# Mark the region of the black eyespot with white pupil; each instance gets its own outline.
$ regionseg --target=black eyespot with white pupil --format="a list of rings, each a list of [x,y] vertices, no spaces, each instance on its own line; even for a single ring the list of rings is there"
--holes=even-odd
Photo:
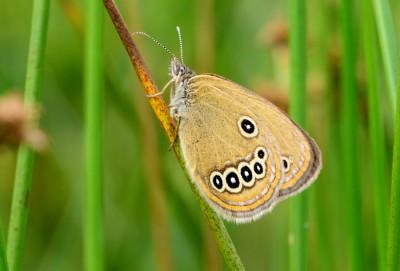
[[[255,128],[255,127],[249,120],[245,119],[243,121],[242,119],[241,126],[242,128],[246,133],[251,134],[254,132]]]
[[[213,184],[216,188],[220,190],[221,189],[223,188],[223,181],[221,177],[222,176],[216,175],[215,175],[212,180]]]
[[[257,154],[258,158],[263,159],[265,156],[265,152],[262,150],[258,150]]]
[[[258,146],[253,152],[246,155],[246,158],[240,158],[241,161],[237,165],[232,164],[223,168],[218,168],[211,172],[209,179],[210,188],[213,192],[237,194],[242,192],[245,189],[250,189],[256,185],[257,181],[264,181],[267,174],[267,169],[268,165],[267,161],[269,156],[266,148],[262,146]],[[286,158],[284,157],[280,159]]]
[[[235,172],[230,172],[226,177],[226,182],[228,186],[229,187],[233,189],[238,188],[240,184],[239,182],[239,178]]]
[[[238,125],[240,132],[243,136],[247,138],[251,138],[257,136],[258,134],[258,129],[256,124],[254,120],[247,116],[242,116],[238,121]]]
[[[254,164],[254,172],[259,175],[261,175],[263,173],[263,169],[262,165],[258,162],[257,162],[255,163]]]
[[[245,182],[250,182],[252,179],[253,178],[252,173],[249,167],[248,166],[244,166],[244,168],[243,166],[240,173],[242,177]]]

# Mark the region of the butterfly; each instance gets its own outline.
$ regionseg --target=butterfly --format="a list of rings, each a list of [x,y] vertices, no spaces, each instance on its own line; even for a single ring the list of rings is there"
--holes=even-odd
[[[243,223],[252,221],[271,211],[277,202],[299,193],[311,185],[321,171],[322,165],[321,152],[313,139],[284,112],[266,99],[226,78],[213,74],[197,74],[181,62],[173,55],[170,67],[171,79],[161,93],[169,86],[172,86],[169,109],[172,116],[177,121],[177,135],[187,170],[193,183],[215,212],[228,221]]]

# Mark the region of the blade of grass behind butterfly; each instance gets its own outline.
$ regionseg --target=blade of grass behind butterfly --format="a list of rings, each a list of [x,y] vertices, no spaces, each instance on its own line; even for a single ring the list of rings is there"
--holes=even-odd
[[[101,4],[98,0],[88,0],[86,10],[86,30],[85,51],[84,74],[85,116],[85,164],[86,170],[85,179],[84,224],[84,266],[86,271],[100,271],[104,269],[103,256],[103,208],[102,160],[102,124],[103,102],[103,72],[102,53],[103,35],[102,37],[103,8]]]
[[[379,38],[381,51],[383,60],[386,79],[386,83],[391,109],[393,116],[395,115],[396,109],[396,86],[397,82],[398,54],[395,34],[393,22],[391,14],[390,5],[389,0],[371,0],[373,5],[373,9],[377,26],[377,30]]]
[[[29,201],[29,196],[31,188],[32,176],[35,152],[26,145],[21,145],[18,150],[15,179],[12,201],[8,233],[7,254],[10,270],[20,270],[22,265]],[[33,3],[31,32],[30,37],[25,87],[25,102],[31,104],[37,104],[40,102],[44,67],[45,48],[47,37],[47,29],[49,14],[50,0],[35,0]]]
[[[400,84],[398,81],[396,118],[395,125],[395,131],[393,151],[392,183],[391,184],[390,209],[389,220],[388,243],[387,260],[386,265],[387,271],[399,271],[400,251],[400,182]],[[398,69],[399,73],[400,73],[400,68]],[[397,77],[400,78],[400,75]]]
[[[0,224],[0,271],[8,271],[8,266],[6,254],[4,243],[3,235],[3,231],[1,223]]]
[[[291,0],[289,8],[290,20],[290,108],[290,115],[298,124],[304,128],[306,123],[306,111],[305,107],[306,87],[306,34],[306,4],[305,0]],[[306,191],[292,198],[291,197],[290,214],[289,251],[290,270],[308,270],[308,239],[309,235],[307,226],[308,222],[308,196]]]
[[[245,270],[239,256],[220,217],[215,214],[199,193],[193,182],[190,181],[189,174],[185,168],[184,163],[179,145],[179,142],[175,142],[174,149],[181,166],[184,170],[184,173],[192,189],[199,201],[200,206],[215,236],[218,245],[228,267],[232,270]],[[152,95],[159,92],[132,39],[130,34],[113,0],[103,0],[104,4],[117,31],[131,59],[133,65],[140,81],[147,95]],[[175,125],[169,113],[166,105],[161,96],[156,96],[156,97],[149,99],[149,101],[167,136],[170,142],[174,140]]]
[[[351,268],[353,270],[365,270],[364,266],[363,237],[362,231],[363,227],[361,213],[361,206],[359,181],[358,132],[358,115],[357,90],[355,70],[356,66],[355,53],[356,48],[353,15],[354,17],[353,9],[354,1],[348,0],[342,0],[340,13],[341,33],[341,38],[343,54],[343,58],[341,72],[341,84],[342,110],[341,115],[342,119],[342,129],[343,181],[344,195],[346,206],[345,210],[346,224],[346,238],[349,240]]]
[[[377,83],[379,73],[377,69],[378,65],[377,52],[378,48],[377,45],[371,4],[370,0],[362,0],[362,6],[363,22],[362,26],[363,30],[363,38],[366,66],[366,76],[368,92],[368,102],[369,130],[371,142],[371,152],[373,172],[375,213],[377,246],[378,254],[378,270],[385,270],[387,242],[388,200],[386,183],[387,179],[386,173],[386,163],[385,146],[384,142],[382,116],[379,105],[380,97]]]
[[[308,115],[313,121],[309,123],[308,127],[310,131],[316,131],[315,140],[317,141],[323,155],[323,169],[316,183],[310,188],[311,194],[311,208],[310,219],[311,223],[315,220],[315,230],[310,232],[310,237],[312,244],[310,254],[315,253],[316,257],[310,257],[310,265],[315,267],[316,270],[337,270],[338,263],[337,250],[334,246],[338,227],[336,223],[332,223],[332,221],[339,222],[341,219],[340,208],[337,203],[339,194],[338,187],[335,182],[339,179],[336,175],[340,166],[339,160],[337,136],[338,131],[337,110],[335,107],[334,99],[336,90],[332,75],[331,47],[333,34],[336,30],[334,20],[337,13],[337,9],[333,9],[330,2],[317,0],[312,0],[308,2],[309,13],[307,17],[314,18],[307,23],[310,32],[308,36],[315,37],[315,53],[311,50],[307,60],[309,60],[310,74],[309,82],[315,82],[317,79],[322,92],[316,92],[322,94],[318,98],[318,105],[316,105],[314,111],[308,111]],[[320,114],[315,114],[315,110],[319,110]],[[315,90],[310,89],[311,93],[315,94]],[[310,97],[313,100],[317,99]]]

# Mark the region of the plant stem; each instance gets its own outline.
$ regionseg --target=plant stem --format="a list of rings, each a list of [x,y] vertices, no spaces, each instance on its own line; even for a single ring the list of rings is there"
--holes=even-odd
[[[3,235],[3,231],[1,223],[0,224],[0,271],[9,271],[8,266],[6,254],[4,242]]]
[[[391,189],[390,208],[389,223],[388,240],[387,263],[387,271],[399,271],[400,251],[400,94],[400,83],[398,83],[397,107],[396,114],[395,131],[393,155],[392,182]],[[399,70],[400,73],[400,67]]]
[[[397,78],[398,56],[395,33],[393,23],[392,17],[390,9],[390,4],[388,0],[371,0],[373,4],[375,16],[377,24],[377,30],[379,38],[382,54],[388,92],[389,100],[393,115],[395,114],[396,108],[396,88]]]
[[[297,123],[303,127],[306,125],[306,69],[306,4],[304,0],[291,0],[290,3],[290,89],[290,113],[292,117]],[[294,271],[308,270],[308,197],[307,193],[303,193],[291,199],[290,230],[289,238],[290,270]]]
[[[352,266],[351,270],[365,270],[363,267],[363,242],[362,231],[363,227],[362,223],[361,210],[360,189],[358,183],[359,179],[358,158],[358,132],[358,109],[356,100],[357,94],[357,90],[355,72],[355,44],[354,39],[355,35],[353,27],[353,1],[349,0],[341,0],[341,27],[342,41],[343,59],[341,72],[342,84],[342,110],[343,160],[343,183],[346,207],[345,214],[347,219],[348,231],[347,237],[350,241],[350,258],[352,262]]]
[[[385,172],[386,160],[382,118],[379,107],[380,96],[378,90],[378,80],[377,76],[379,73],[377,69],[378,64],[377,53],[377,47],[375,31],[374,27],[371,0],[362,0],[364,49],[366,62],[367,86],[368,90],[369,128],[371,143],[371,151],[373,171],[374,191],[374,198],[376,218],[377,244],[378,242],[378,269],[384,271],[386,258],[387,240],[388,203],[387,201],[388,197],[385,184],[387,180]]]
[[[10,271],[16,271],[21,269],[27,219],[29,198],[31,187],[34,158],[34,153],[32,149],[24,145],[20,145],[18,152],[14,188],[9,226],[8,237],[7,255],[9,262]],[[49,0],[35,0],[33,4],[31,35],[30,39],[25,87],[25,102],[28,104],[34,104],[39,103],[41,95],[43,73],[44,69],[45,48],[47,35],[47,30],[50,2]]]
[[[96,0],[88,0],[86,26],[85,61],[84,79],[85,105],[85,156],[86,164],[84,230],[84,265],[86,271],[100,271],[104,269],[103,264],[103,240],[102,207],[103,203],[102,196],[102,121],[103,95],[103,74],[102,37],[103,8],[100,1]]]

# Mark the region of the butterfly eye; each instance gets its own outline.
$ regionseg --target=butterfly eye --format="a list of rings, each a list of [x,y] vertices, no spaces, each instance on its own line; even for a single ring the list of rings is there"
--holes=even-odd
[[[258,129],[256,124],[254,120],[247,116],[242,116],[239,120],[238,122],[238,126],[240,131],[243,136],[247,138],[251,138],[257,136],[258,134]]]

